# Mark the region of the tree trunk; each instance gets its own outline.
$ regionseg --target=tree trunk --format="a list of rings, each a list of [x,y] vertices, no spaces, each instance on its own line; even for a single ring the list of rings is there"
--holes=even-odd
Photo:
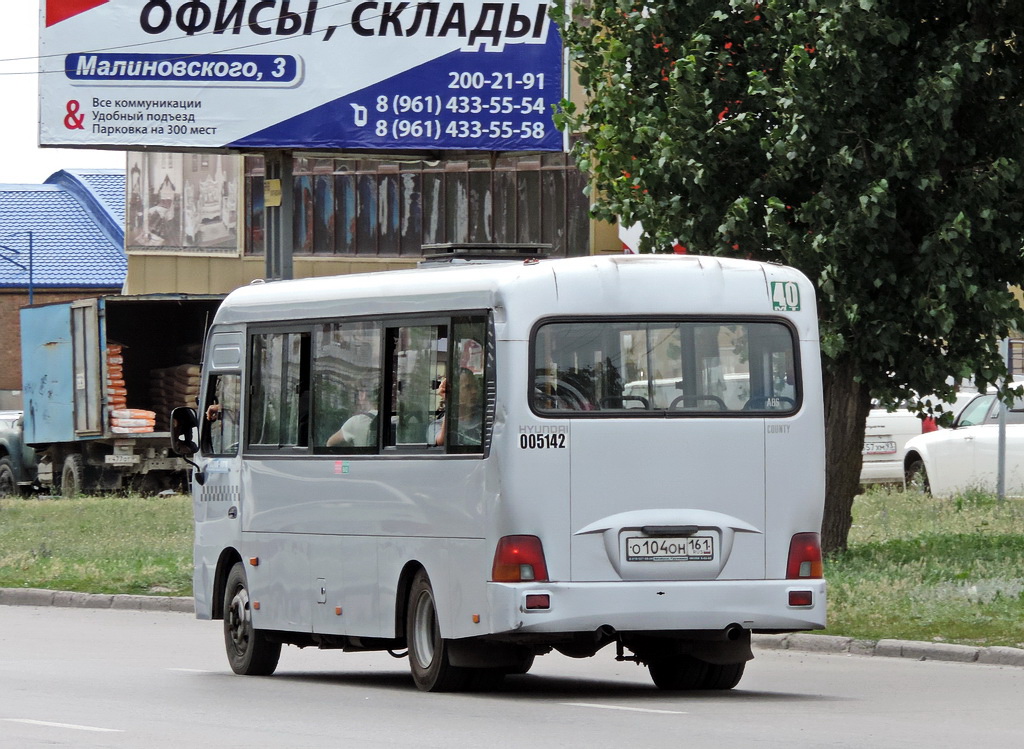
[[[852,504],[858,492],[866,420],[871,404],[868,388],[854,379],[854,369],[849,362],[837,361],[828,366],[823,378],[826,437],[826,490],[824,514],[822,526],[822,548],[825,555],[846,550],[852,521]]]

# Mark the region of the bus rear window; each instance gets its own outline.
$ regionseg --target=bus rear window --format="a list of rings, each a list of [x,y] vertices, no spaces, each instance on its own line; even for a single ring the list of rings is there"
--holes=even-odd
[[[796,411],[799,402],[798,367],[793,333],[787,325],[773,321],[566,320],[539,325],[533,339],[531,368],[533,372],[532,408],[539,413],[605,416],[758,414]]]

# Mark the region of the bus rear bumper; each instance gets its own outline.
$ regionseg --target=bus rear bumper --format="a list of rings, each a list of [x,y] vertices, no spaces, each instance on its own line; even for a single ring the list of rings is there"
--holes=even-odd
[[[715,630],[737,625],[750,630],[802,631],[825,628],[826,618],[826,582],[821,579],[810,580],[646,582],[616,582],[488,584],[492,634],[516,632],[527,633],[587,632],[609,627],[621,632]]]

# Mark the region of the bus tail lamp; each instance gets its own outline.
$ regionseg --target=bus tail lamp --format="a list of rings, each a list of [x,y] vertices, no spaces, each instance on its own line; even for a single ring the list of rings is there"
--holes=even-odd
[[[811,532],[797,533],[792,537],[787,564],[787,579],[819,579],[823,577],[823,569],[820,539],[820,534]]]
[[[813,605],[813,592],[808,590],[790,590],[788,596],[788,605],[792,607],[809,607]]]
[[[550,609],[550,594],[527,594],[525,597],[525,608],[528,610],[546,610]]]
[[[548,582],[548,576],[545,559],[540,539],[536,536],[524,535],[516,535],[502,537],[497,544],[492,569],[492,580],[496,582]]]

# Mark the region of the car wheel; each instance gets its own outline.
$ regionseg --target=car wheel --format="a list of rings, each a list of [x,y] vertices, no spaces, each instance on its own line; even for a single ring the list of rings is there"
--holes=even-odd
[[[18,495],[19,492],[11,462],[7,456],[0,459],[0,497],[10,497]]]
[[[924,494],[930,494],[930,487],[926,469],[923,461],[919,459],[915,459],[908,466],[905,473],[906,490]]]
[[[254,628],[251,616],[251,606],[244,566],[239,562],[233,566],[228,576],[224,599],[224,640],[229,663],[234,673],[242,675],[269,676],[275,671],[280,657],[281,644],[269,641],[265,633]]]

